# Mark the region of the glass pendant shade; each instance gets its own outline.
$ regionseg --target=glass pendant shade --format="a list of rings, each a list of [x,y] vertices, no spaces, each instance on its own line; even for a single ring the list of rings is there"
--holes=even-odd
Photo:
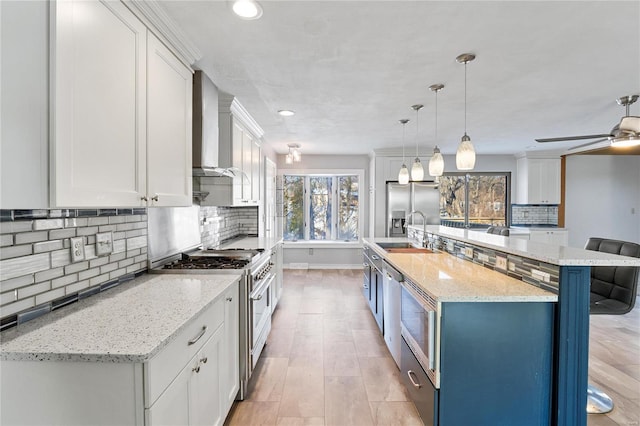
[[[411,177],[413,181],[422,181],[424,176],[424,172],[423,167],[418,157],[417,159],[417,156],[412,166],[411,173]]]
[[[292,164],[293,162],[293,155],[290,153],[288,153],[285,158],[285,163],[288,164]]]
[[[293,157],[293,161],[298,162],[302,161],[301,160],[301,153],[298,149],[294,149],[292,152]]]
[[[437,145],[434,149],[434,153],[429,162],[429,175],[436,177],[442,176],[444,169],[444,159]]]
[[[399,172],[398,176],[398,180],[399,184],[408,184],[409,182],[409,171],[406,165],[407,164],[402,164],[402,166]]]
[[[472,144],[469,136],[465,133],[458,147],[456,154],[456,163],[457,169],[462,170],[471,170],[475,167],[476,156],[474,148]]]

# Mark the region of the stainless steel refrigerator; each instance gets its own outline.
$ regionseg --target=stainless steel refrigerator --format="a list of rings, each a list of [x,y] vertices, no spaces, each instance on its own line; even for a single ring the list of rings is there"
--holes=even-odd
[[[412,182],[408,184],[400,184],[396,182],[387,182],[386,189],[386,219],[385,236],[390,237],[404,237],[407,235],[406,224],[406,217],[412,211],[417,210],[422,212],[425,216],[428,224],[440,224],[439,206],[440,194],[437,185],[433,182],[426,181],[424,182]],[[419,215],[414,215],[408,224],[421,224],[421,219]]]

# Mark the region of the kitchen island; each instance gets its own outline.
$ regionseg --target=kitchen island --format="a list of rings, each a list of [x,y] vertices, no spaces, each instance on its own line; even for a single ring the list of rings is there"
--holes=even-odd
[[[237,348],[231,353],[238,336],[238,285],[241,274],[220,275],[147,275],[5,331],[0,336],[1,424],[132,424],[222,424],[239,387]]]
[[[423,240],[427,246],[435,248],[452,265],[449,271],[464,279],[465,273],[470,285],[464,295],[472,301],[474,286],[481,295],[483,290],[481,277],[488,272],[501,275],[515,286],[528,286],[535,290],[544,290],[558,296],[554,306],[553,324],[549,331],[553,337],[552,352],[553,368],[543,373],[549,376],[551,387],[551,409],[548,424],[557,425],[586,425],[586,396],[588,369],[588,342],[590,267],[611,265],[640,266],[640,259],[618,256],[568,247],[555,246],[461,229],[438,226],[427,226],[424,240],[422,234],[422,227],[410,227],[408,240],[420,244]],[[451,285],[438,273],[437,279],[427,266],[434,267],[436,257],[428,254],[421,260],[409,260],[411,255],[386,253],[376,244],[390,239],[365,239],[365,244],[374,249],[396,268],[413,280],[424,283],[426,291],[438,292],[441,288],[449,292]],[[496,409],[500,409],[502,402],[496,401]]]

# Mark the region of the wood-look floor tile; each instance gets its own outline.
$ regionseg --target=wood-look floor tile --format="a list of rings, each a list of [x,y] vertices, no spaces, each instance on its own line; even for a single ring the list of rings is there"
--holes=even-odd
[[[323,298],[316,296],[308,296],[304,295],[302,300],[300,304],[299,313],[304,314],[323,314]]]
[[[257,364],[250,381],[247,399],[251,401],[280,401],[281,399],[289,364],[289,358],[277,358],[261,357]]]
[[[361,372],[369,401],[409,401],[408,393],[401,380],[399,370],[394,362],[393,358],[387,357],[376,358],[373,357],[369,358],[359,358]]]
[[[635,398],[631,398],[623,391],[618,388],[616,383],[611,387],[608,386],[595,380],[591,380],[590,383],[596,386],[610,397],[614,403],[614,409],[609,413],[599,416],[605,416],[618,424],[627,426],[640,424],[640,399]]]
[[[610,379],[605,385],[609,386],[617,392],[630,399],[640,399],[640,381],[634,379],[615,367],[605,363],[597,359],[592,359],[589,365],[589,372],[592,374],[599,374]]]
[[[323,368],[304,366],[289,366],[282,397],[278,413],[278,417],[324,417],[324,401],[325,395]]]
[[[324,426],[324,418],[320,417],[279,417],[277,420],[277,426]]]
[[[279,402],[266,402],[242,401],[235,404],[233,409],[226,420],[224,425],[233,426],[275,426],[277,421]]]
[[[325,378],[325,425],[338,425],[342,426],[351,425],[374,425],[364,386],[361,377],[345,377],[335,376]]]
[[[598,414],[589,414],[587,417],[587,426],[620,426],[619,424],[610,418],[606,415]]]
[[[261,357],[272,357],[276,358],[289,357],[292,349],[295,333],[295,329],[272,329],[272,330],[267,339],[267,343],[264,348]]]
[[[328,341],[324,340],[324,372],[325,376],[360,376],[360,369],[353,341]]]
[[[272,315],[272,329],[295,329],[297,324],[298,315],[298,309],[285,309],[287,308],[280,309],[280,305]]]
[[[349,312],[350,316],[349,321],[350,326],[352,330],[374,330],[379,332],[378,326],[370,310],[354,310]]]
[[[321,335],[323,331],[323,315],[314,313],[299,313],[296,322],[296,333],[304,335]]]
[[[423,423],[413,403],[411,402],[376,402],[372,401],[370,404],[372,416],[375,424],[379,426],[389,426],[393,425],[410,426],[421,426]]]
[[[378,329],[372,330],[365,330],[353,329],[352,333],[354,340],[358,357],[388,357],[390,354],[382,337],[380,334]]]
[[[318,334],[302,334],[296,331],[294,335],[293,343],[291,348],[290,357],[322,357],[323,351],[323,338],[322,333]]]

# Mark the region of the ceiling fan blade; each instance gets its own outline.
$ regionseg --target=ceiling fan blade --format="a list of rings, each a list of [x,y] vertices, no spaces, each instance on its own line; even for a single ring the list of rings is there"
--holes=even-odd
[[[588,146],[597,144],[608,140],[608,138],[604,138],[584,144],[572,147],[568,150],[572,150],[582,148]]]
[[[591,135],[575,136],[567,137],[545,138],[535,139],[537,143],[558,142],[578,140],[598,139],[607,138],[611,136],[610,134],[598,134],[596,135]]]

